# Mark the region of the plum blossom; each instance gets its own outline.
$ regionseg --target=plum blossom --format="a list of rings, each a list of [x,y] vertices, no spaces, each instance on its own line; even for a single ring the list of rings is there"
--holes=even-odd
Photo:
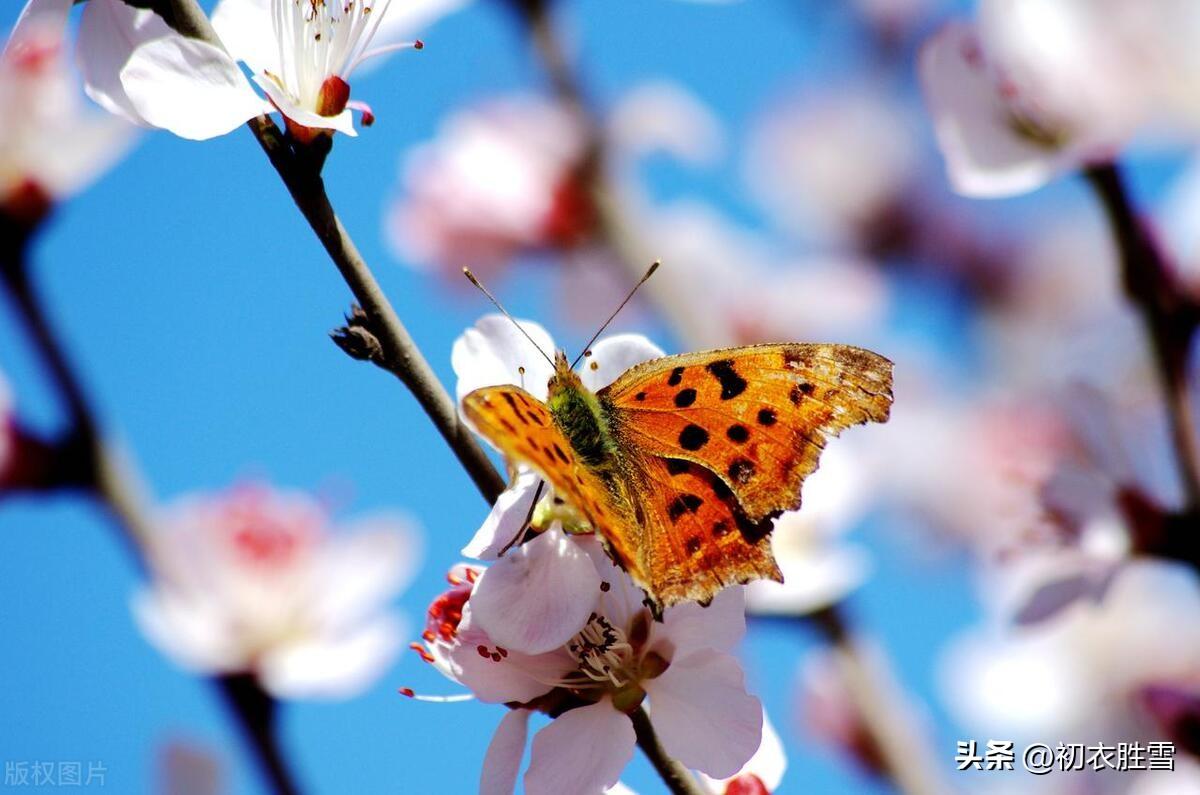
[[[431,604],[422,655],[448,677],[466,687],[482,701],[514,707],[501,722],[488,751],[481,776],[481,792],[512,792],[527,739],[530,711],[548,712],[555,720],[535,734],[524,784],[526,793],[595,792],[614,785],[633,753],[636,735],[629,714],[647,700],[654,725],[667,753],[685,765],[719,779],[735,776],[760,745],[763,717],[760,701],[746,692],[742,668],[730,652],[744,632],[743,596],[739,588],[724,589],[706,609],[692,602],[668,608],[656,623],[631,579],[611,563],[593,537],[566,538],[555,528],[526,546],[543,543],[554,550],[541,565],[556,566],[552,556],[566,553],[563,541],[584,552],[594,568],[588,613],[562,645],[540,653],[498,644],[480,617],[492,611],[484,585],[494,570],[462,565],[451,572],[452,588]],[[577,592],[539,588],[544,600],[580,598]]]
[[[52,202],[80,190],[106,170],[126,149],[130,139],[128,126],[108,117],[85,113],[63,49],[70,0],[34,1],[25,7],[0,56],[0,210],[28,222],[37,220]]]
[[[1064,172],[1110,158],[1148,123],[1193,126],[1197,118],[1196,86],[1200,84],[1200,61],[1192,45],[1200,28],[1200,8],[1186,0],[1148,0],[1136,3],[1110,0],[982,0],[975,24],[951,23],[932,38],[922,54],[920,68],[924,90],[953,186],[963,194],[977,196],[1011,195],[1035,189]]]
[[[1144,560],[1131,563],[1119,572],[1103,602],[1079,601],[1037,625],[1013,628],[996,616],[952,642],[942,663],[941,680],[946,702],[970,730],[1021,740],[1050,736],[1069,742],[1136,736],[1157,740],[1165,730],[1160,697],[1170,690],[1196,698],[1200,672],[1200,630],[1193,619],[1200,606],[1200,590],[1192,573],[1174,564]]]
[[[803,615],[837,603],[862,584],[867,577],[869,566],[865,549],[839,542],[837,536],[852,525],[865,505],[866,468],[847,444],[823,451],[820,468],[807,479],[804,486],[804,501],[800,510],[783,514],[776,521],[772,537],[772,548],[785,582],[756,581],[747,585],[746,600],[750,613],[770,615]]]
[[[400,42],[401,37],[461,5],[463,0],[335,0],[221,0],[211,20],[224,48],[178,34],[149,12],[129,8],[114,0],[88,5],[80,31],[80,61],[91,94],[101,105],[139,124],[166,129],[184,138],[205,139],[226,134],[251,118],[274,109],[282,114],[292,135],[303,141],[323,132],[357,135],[351,111],[361,111],[365,126],[375,118],[367,104],[351,99],[350,80],[364,62],[402,48],[421,47],[419,42]],[[248,66],[267,101],[259,98],[238,63]]]
[[[0,372],[0,486],[9,480],[15,465],[15,457],[17,442],[17,431],[13,408],[13,402],[10,388],[2,372]]]
[[[1086,2],[1042,0],[983,0],[977,24],[952,22],[928,41],[919,59],[922,84],[953,187],[962,194],[974,196],[1004,196],[1034,190],[1060,174],[1092,162],[1109,159],[1124,144],[1141,118],[1141,101],[1135,81],[1095,29],[1104,25],[1090,14]]]
[[[461,111],[444,122],[436,138],[409,151],[403,167],[401,192],[388,211],[387,232],[399,257],[409,264],[424,268],[469,265],[483,269],[506,264],[518,254],[547,250],[565,250],[587,241],[593,229],[594,213],[583,174],[588,133],[578,116],[563,106],[530,96],[513,96]]]
[[[538,324],[528,321],[518,321],[537,347],[505,316],[494,314],[482,318],[455,341],[452,352],[452,365],[457,378],[456,393],[459,399],[477,388],[506,384],[519,385],[539,400],[545,400],[552,367],[543,354],[552,354],[555,349],[551,336]],[[463,551],[464,556],[490,561],[523,530],[541,479],[527,467],[519,467],[511,485],[497,500],[487,519]],[[664,355],[663,351],[641,335],[621,334],[603,338],[593,345],[579,374],[583,384],[594,391],[606,386],[635,364]],[[552,508],[553,498],[548,486],[542,487],[542,505]]]
[[[387,600],[406,585],[415,570],[421,547],[411,524],[399,517],[382,515],[360,520],[334,533],[324,507],[303,493],[272,490],[263,486],[244,486],[222,494],[188,497],[164,509],[150,551],[153,582],[133,599],[134,614],[143,632],[153,644],[185,668],[211,674],[253,673],[267,691],[279,697],[346,697],[364,688],[381,673],[396,651],[403,633],[396,618],[385,611]]]

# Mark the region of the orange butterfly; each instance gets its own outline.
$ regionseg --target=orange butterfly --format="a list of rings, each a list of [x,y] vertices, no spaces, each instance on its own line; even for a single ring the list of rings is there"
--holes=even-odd
[[[562,351],[556,354],[546,404],[514,385],[479,388],[463,397],[464,416],[514,464],[523,462],[538,472],[594,528],[612,559],[645,591],[656,611],[682,601],[708,602],[725,586],[761,578],[783,581],[767,538],[778,513],[800,507],[801,482],[816,469],[826,438],[854,424],[887,421],[892,400],[892,362],[874,353],[846,345],[788,343],[759,345],[662,357],[634,366],[597,393],[585,387]]]

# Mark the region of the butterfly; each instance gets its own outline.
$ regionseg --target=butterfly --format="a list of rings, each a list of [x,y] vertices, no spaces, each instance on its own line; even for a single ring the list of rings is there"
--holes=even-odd
[[[723,587],[762,578],[783,581],[768,539],[776,515],[800,507],[802,481],[816,469],[825,441],[851,425],[887,421],[892,400],[892,362],[875,353],[848,345],[787,343],[758,345],[667,356],[636,364],[596,393],[586,388],[563,352],[557,352],[545,403],[515,384],[484,387],[465,394],[461,405],[466,419],[513,464],[529,465],[592,526],[611,558],[642,588],[656,613],[681,601],[709,602]]]

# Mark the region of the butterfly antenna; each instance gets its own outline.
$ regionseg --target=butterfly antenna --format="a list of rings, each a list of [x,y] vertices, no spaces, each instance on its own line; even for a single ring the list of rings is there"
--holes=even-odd
[[[637,291],[657,270],[661,263],[656,259],[641,278],[633,287],[620,304],[595,333],[571,364],[572,370],[583,357],[589,352],[590,348],[633,297]]]
[[[478,279],[469,268],[464,267],[463,272],[467,279],[486,296],[495,307],[508,319],[514,324],[521,333],[546,360],[553,367],[554,361],[538,344],[524,328],[498,301]]]

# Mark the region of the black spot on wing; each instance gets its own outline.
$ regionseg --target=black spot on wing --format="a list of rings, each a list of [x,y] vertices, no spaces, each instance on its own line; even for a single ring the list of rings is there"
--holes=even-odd
[[[673,476],[685,473],[690,470],[690,465],[688,462],[678,459],[666,459],[666,468],[668,473]]]
[[[685,367],[675,367],[672,371],[668,379],[668,385],[673,387],[678,385],[682,382],[682,377]]]
[[[733,360],[725,359],[709,363],[705,369],[717,379],[721,387],[721,400],[730,400],[742,394],[746,389],[748,385],[747,381],[736,372],[733,366]]]
[[[684,450],[691,451],[697,451],[704,447],[709,440],[709,435],[707,431],[698,425],[692,424],[688,424],[681,432],[678,440],[680,445]]]
[[[728,468],[728,474],[731,480],[739,484],[745,484],[751,479],[755,471],[755,467],[752,461],[745,458],[738,458],[731,462]]]
[[[734,424],[727,429],[726,436],[732,441],[739,444],[746,442],[749,437],[749,430],[745,425],[739,424]]]
[[[698,553],[702,546],[702,539],[698,536],[692,536],[687,539],[685,543],[685,549],[689,555],[694,555]]]
[[[774,425],[777,421],[777,416],[775,410],[768,408],[763,408],[758,412],[757,417],[758,423],[764,426],[769,426]]]
[[[675,523],[684,513],[695,513],[703,503],[703,499],[693,494],[681,494],[674,499],[668,506],[668,515],[671,521]]]
[[[681,390],[675,395],[674,402],[677,408],[686,408],[692,405],[695,401],[697,397],[697,391],[692,388],[686,388]]]

